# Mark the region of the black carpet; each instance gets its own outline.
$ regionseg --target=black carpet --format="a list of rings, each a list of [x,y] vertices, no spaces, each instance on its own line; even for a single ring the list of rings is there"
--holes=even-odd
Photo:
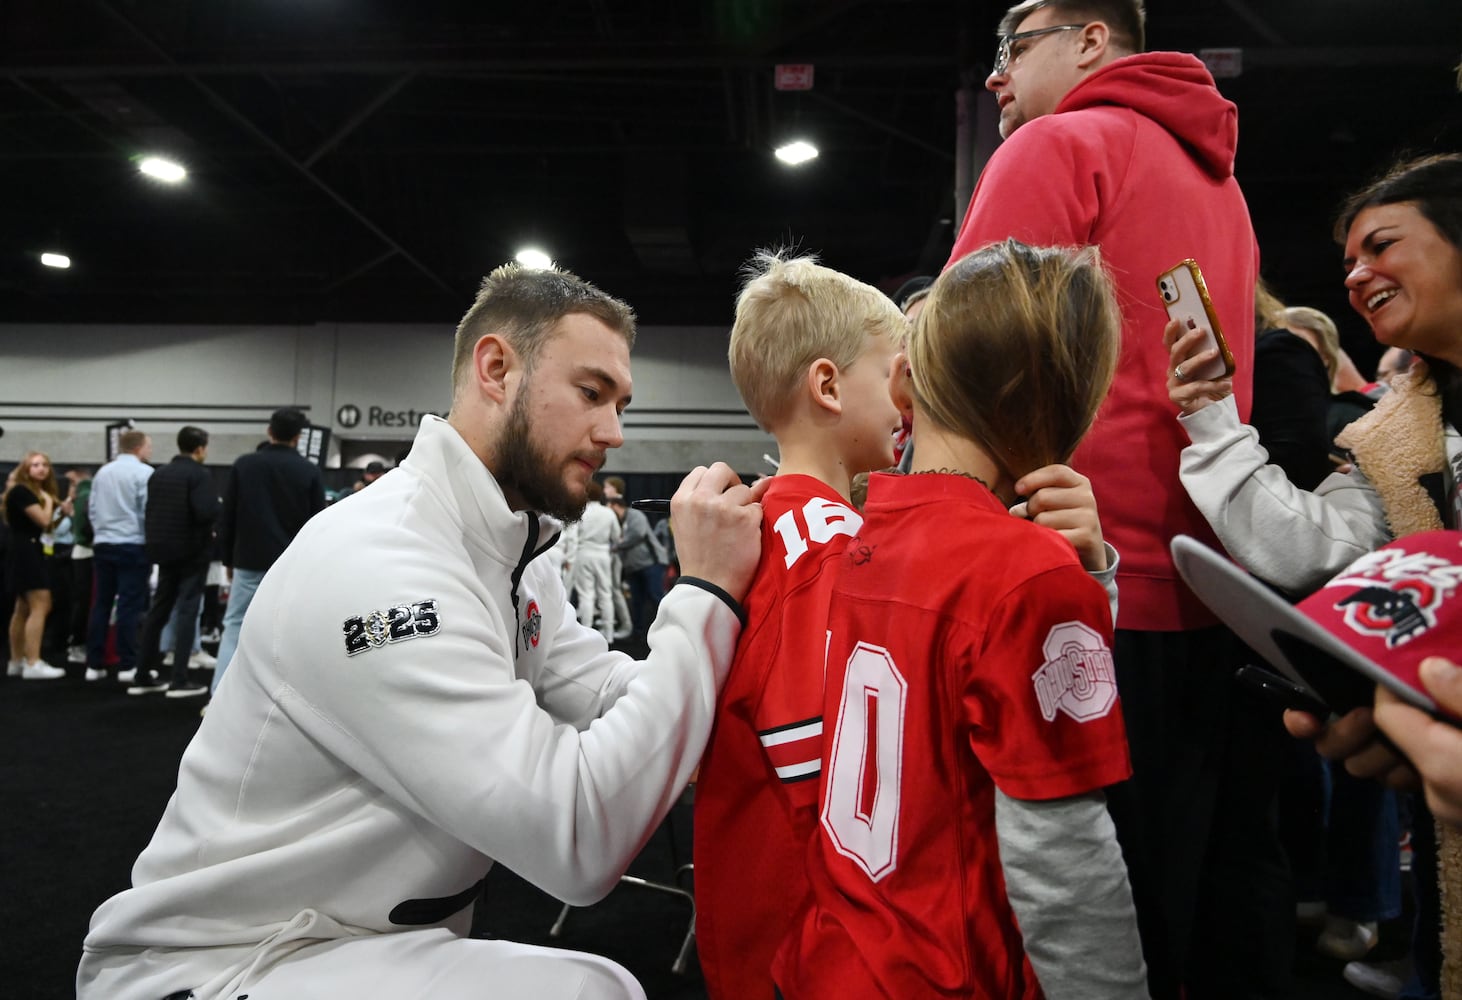
[[[150,838],[175,785],[178,760],[198,726],[202,699],[167,700],[160,695],[129,697],[115,682],[85,684],[75,666],[67,679],[41,682],[0,679],[0,731],[5,735],[0,767],[3,807],[0,816],[0,996],[7,1000],[50,1000],[74,996],[74,974],[91,913],[104,899],[128,886],[131,866]],[[702,1000],[705,995],[693,952],[684,975],[671,971],[690,921],[690,903],[677,896],[624,884],[598,905],[571,911],[557,940],[549,934],[562,905],[500,866],[490,873],[474,929],[478,935],[591,951],[613,958],[637,976],[653,1000]],[[656,881],[671,881],[676,866],[690,855],[690,805],[678,805],[631,868],[631,872]]]
[[[74,666],[72,677],[50,682],[0,681],[0,731],[5,735],[0,767],[3,806],[0,817],[0,996],[13,1000],[73,997],[74,972],[91,912],[102,900],[127,886],[132,863],[147,842],[174,787],[177,763],[198,724],[201,699],[166,700],[160,696],[129,697],[115,684],[85,684]],[[475,926],[480,935],[599,952],[621,963],[640,979],[652,1000],[700,1000],[705,994],[693,954],[686,974],[671,972],[687,926],[689,903],[669,894],[623,884],[599,905],[572,911],[558,940],[548,936],[561,905],[499,866],[490,875]],[[690,852],[690,806],[680,804],[630,870],[644,877],[666,882]],[[1340,965],[1300,947],[1292,999],[1361,997],[1340,980]],[[1404,928],[1387,926],[1390,942],[1404,941]]]

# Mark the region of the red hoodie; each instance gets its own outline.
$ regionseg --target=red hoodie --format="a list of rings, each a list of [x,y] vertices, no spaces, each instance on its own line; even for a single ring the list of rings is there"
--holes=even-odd
[[[981,175],[950,260],[1010,236],[1032,245],[1098,245],[1115,284],[1123,319],[1123,342],[1117,375],[1096,422],[1070,463],[1092,481],[1105,536],[1119,551],[1120,629],[1173,632],[1217,623],[1179,580],[1167,550],[1171,537],[1184,532],[1219,547],[1206,522],[1188,498],[1178,478],[1179,455],[1186,441],[1164,387],[1168,356],[1160,338],[1167,318],[1155,284],[1157,276],[1190,256],[1199,262],[1237,366],[1233,384],[1241,418],[1247,420],[1251,401],[1257,247],[1245,200],[1233,175],[1237,130],[1237,108],[1220,95],[1203,63],[1188,54],[1162,52],[1124,56],[1090,75],[1067,94],[1053,113],[1025,123],[995,152]]]

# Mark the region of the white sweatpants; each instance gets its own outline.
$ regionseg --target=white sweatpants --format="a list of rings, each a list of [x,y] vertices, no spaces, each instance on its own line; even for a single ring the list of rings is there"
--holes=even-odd
[[[87,954],[78,977],[78,995],[85,1000],[162,1000],[182,985],[181,995],[200,1000],[334,1000],[355,997],[381,997],[396,1000],[647,1000],[644,991],[628,971],[607,959],[590,954],[503,941],[463,938],[448,928],[436,928],[308,942],[284,942],[274,957],[251,961],[251,949],[242,948],[222,959],[234,968],[218,968],[212,949],[145,950],[129,955]]]
[[[247,986],[249,1000],[339,1000],[344,997],[389,997],[395,1000],[614,1000],[646,1000],[642,987],[623,967],[597,955],[501,941],[462,938],[441,928],[327,942],[302,949]]]
[[[614,629],[614,618],[610,558],[607,552],[603,553],[594,552],[581,546],[578,551],[573,571],[572,590],[576,592],[578,621],[583,625],[596,627],[607,639],[612,637]]]

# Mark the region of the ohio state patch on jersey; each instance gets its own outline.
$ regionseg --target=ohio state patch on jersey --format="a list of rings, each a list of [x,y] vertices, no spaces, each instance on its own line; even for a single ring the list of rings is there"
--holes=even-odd
[[[346,653],[350,657],[387,644],[435,634],[441,629],[438,605],[434,598],[410,603],[405,603],[347,618],[342,627]]]
[[[1112,655],[1102,635],[1082,622],[1071,621],[1052,627],[1043,644],[1044,663],[1033,675],[1033,682],[1043,718],[1048,722],[1053,721],[1060,710],[1082,724],[1106,716],[1116,701],[1117,693]]]

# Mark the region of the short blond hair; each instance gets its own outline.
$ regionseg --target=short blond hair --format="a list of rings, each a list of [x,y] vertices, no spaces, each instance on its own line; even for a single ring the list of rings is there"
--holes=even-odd
[[[465,379],[465,373],[471,369],[473,351],[478,341],[486,335],[499,332],[522,358],[526,367],[531,370],[544,343],[561,320],[571,314],[588,314],[622,335],[633,348],[637,323],[631,307],[570,272],[554,267],[534,269],[512,263],[500,266],[485,277],[474,303],[457,326],[452,372],[454,394]]]
[[[869,338],[883,336],[900,345],[905,342],[910,324],[892,300],[874,287],[818,263],[814,255],[787,257],[784,252],[761,251],[745,266],[746,281],[738,298],[728,354],[732,378],[749,412],[763,430],[771,432],[787,419],[804,373],[818,358],[826,358],[843,370],[851,366],[867,347]]]
[[[1282,315],[1283,325],[1288,328],[1298,327],[1315,335],[1319,342],[1317,349],[1323,361],[1330,383],[1332,392],[1336,391],[1335,382],[1339,367],[1340,347],[1338,330],[1334,321],[1320,310],[1304,306],[1284,308]]]
[[[980,445],[1012,480],[1048,464],[1066,462],[1093,422],[1115,372],[1120,345],[1120,314],[1097,248],[1033,248],[1009,238],[960,258],[937,279],[910,338],[909,355],[917,404],[934,424]]]

